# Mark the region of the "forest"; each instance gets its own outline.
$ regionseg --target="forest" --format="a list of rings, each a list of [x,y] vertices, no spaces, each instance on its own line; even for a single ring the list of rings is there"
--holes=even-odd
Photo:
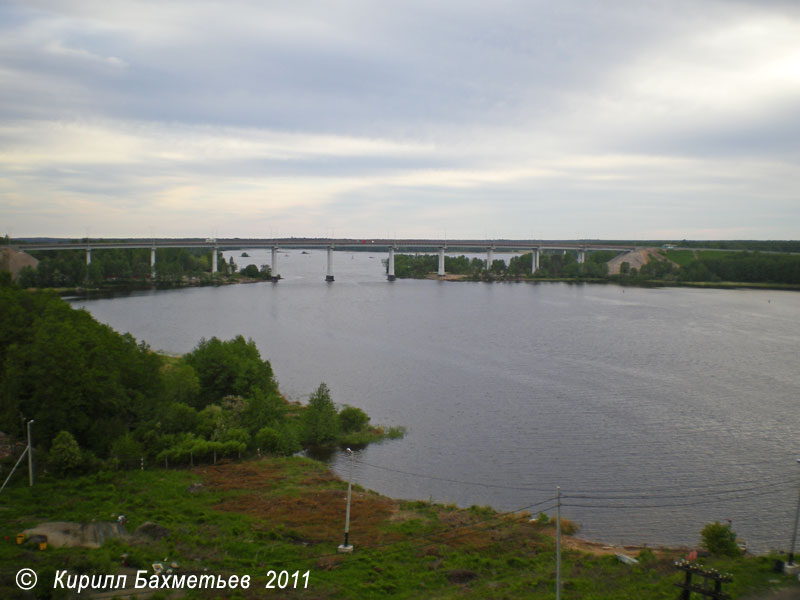
[[[304,448],[341,445],[359,445],[403,434],[401,427],[388,430],[370,425],[367,413],[352,406],[336,407],[324,382],[311,394],[306,404],[288,402],[281,394],[269,361],[262,358],[254,343],[239,335],[232,340],[202,339],[190,353],[180,357],[160,355],[128,334],[120,334],[95,320],[87,311],[75,309],[51,292],[21,290],[5,275],[0,284],[0,429],[18,440],[24,439],[26,422],[34,419],[33,438],[38,460],[52,473],[76,473],[105,468],[138,468],[142,461],[168,466],[212,462],[220,458],[264,453],[291,455]]]

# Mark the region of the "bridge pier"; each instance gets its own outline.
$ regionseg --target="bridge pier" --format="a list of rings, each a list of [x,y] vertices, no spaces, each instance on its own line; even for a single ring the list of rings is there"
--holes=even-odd
[[[334,282],[333,267],[333,246],[328,246],[327,251],[327,274],[325,280],[327,282]]]
[[[218,269],[218,248],[219,247],[215,246],[212,249],[212,268],[211,270],[212,274],[217,273]]]
[[[91,265],[91,248],[87,246],[86,251],[86,263],[87,267]]]
[[[442,245],[439,249],[438,273],[438,277],[445,277],[445,249]]]
[[[493,261],[494,248],[492,247],[491,247],[487,249],[487,259],[486,270],[490,272]]]
[[[538,248],[532,248],[532,268],[531,273],[534,274],[538,271],[539,267],[540,249]]]
[[[388,281],[396,281],[395,270],[395,248],[390,246],[389,250],[388,267],[387,275]]]
[[[271,269],[271,278],[273,282],[277,282],[280,278],[277,267],[277,259],[278,247],[274,245],[271,249],[271,261],[270,265]]]
[[[156,271],[155,267],[156,263],[156,249],[155,245],[151,247],[150,260],[151,278],[156,278]]]
[[[579,249],[578,252],[577,260],[578,264],[584,264],[585,260],[585,249]]]

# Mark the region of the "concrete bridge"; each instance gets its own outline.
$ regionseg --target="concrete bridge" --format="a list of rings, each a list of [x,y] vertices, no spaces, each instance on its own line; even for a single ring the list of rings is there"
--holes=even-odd
[[[386,239],[312,238],[244,239],[238,238],[222,239],[208,238],[203,240],[197,239],[168,239],[138,240],[61,242],[25,244],[14,248],[24,251],[32,250],[47,251],[78,249],[85,250],[87,265],[91,264],[92,250],[113,249],[150,248],[151,271],[155,274],[156,250],[160,248],[209,248],[212,252],[212,273],[217,272],[217,257],[220,250],[263,248],[271,248],[271,269],[274,282],[280,278],[277,262],[279,248],[327,248],[327,262],[326,281],[334,282],[333,263],[333,249],[351,250],[367,248],[388,251],[388,280],[395,281],[394,258],[395,252],[404,250],[438,252],[438,276],[445,276],[445,253],[449,251],[487,251],[487,269],[492,263],[495,251],[515,252],[514,251],[532,252],[532,274],[538,270],[540,254],[543,250],[567,251],[576,252],[578,263],[584,263],[586,252],[603,250],[616,251],[635,251],[635,246],[607,244],[597,244],[533,240],[496,240]]]

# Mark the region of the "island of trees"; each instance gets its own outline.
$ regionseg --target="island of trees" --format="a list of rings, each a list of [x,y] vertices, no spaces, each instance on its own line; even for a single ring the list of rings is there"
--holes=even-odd
[[[239,335],[232,340],[202,339],[191,352],[179,358],[157,354],[128,334],[122,335],[97,321],[84,310],[76,310],[52,293],[25,291],[12,284],[6,272],[0,284],[0,429],[18,440],[24,439],[25,423],[33,418],[38,462],[54,473],[82,472],[105,468],[138,468],[143,460],[148,464],[187,465],[258,454],[292,455],[304,448],[345,445],[357,446],[389,437],[403,436],[402,428],[386,429],[370,425],[368,414],[355,406],[336,407],[324,382],[311,395],[307,404],[288,402],[280,392],[269,361],[262,359],[254,343]]]

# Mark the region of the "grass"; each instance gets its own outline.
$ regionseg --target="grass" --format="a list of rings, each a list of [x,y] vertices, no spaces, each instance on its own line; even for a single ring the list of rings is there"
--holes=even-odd
[[[349,555],[337,554],[336,548],[343,540],[346,485],[317,461],[294,457],[203,466],[194,469],[117,472],[64,480],[42,479],[32,490],[21,477],[0,495],[0,569],[0,598],[22,597],[14,585],[14,573],[23,566],[36,569],[42,582],[37,589],[45,592],[57,569],[69,569],[71,573],[111,574],[120,566],[120,556],[126,552],[130,566],[143,569],[165,557],[180,564],[180,572],[204,572],[253,577],[253,584],[241,597],[264,597],[268,570],[310,571],[309,590],[284,590],[274,597],[305,598],[552,598],[555,584],[554,523],[531,523],[529,515],[502,515],[487,507],[461,508],[430,503],[394,500],[354,486],[350,535],[356,551]],[[630,568],[594,547],[571,540],[563,554],[564,600],[675,599],[678,591],[673,584],[682,578],[671,563],[685,551],[643,551],[641,564]],[[163,540],[112,539],[99,549],[64,548],[41,551],[14,544],[16,533],[45,521],[113,521],[119,513],[127,515],[129,531],[146,521],[153,521],[171,531]],[[734,574],[734,582],[724,588],[734,596],[775,587],[771,579],[789,586],[789,579],[771,572],[774,557],[708,560],[708,565]]]
[[[695,251],[691,250],[661,250],[660,252],[667,258],[681,267],[684,267],[696,260]]]

